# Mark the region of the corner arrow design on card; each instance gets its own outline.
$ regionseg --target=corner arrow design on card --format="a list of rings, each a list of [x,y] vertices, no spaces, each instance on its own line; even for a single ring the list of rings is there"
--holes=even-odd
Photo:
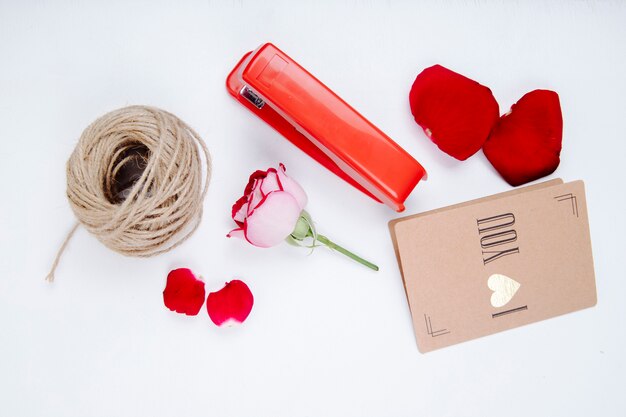
[[[431,321],[431,317],[424,314],[425,322],[426,326],[427,334],[434,338],[435,337],[451,333],[448,329],[444,329],[434,330],[433,329]]]
[[[566,201],[570,201],[571,202],[572,212],[573,215],[576,215],[576,217],[579,217],[578,210],[577,197],[571,193],[567,194],[566,194],[554,197],[557,201],[558,202]]]
[[[501,274],[494,274],[489,277],[487,282],[488,288],[493,291],[490,301],[493,307],[501,307],[506,305],[514,296],[522,284],[505,275]]]

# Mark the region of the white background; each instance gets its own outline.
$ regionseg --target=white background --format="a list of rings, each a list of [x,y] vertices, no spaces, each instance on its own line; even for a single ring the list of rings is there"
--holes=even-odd
[[[0,5],[0,171],[2,193],[0,211],[0,415],[7,416],[467,416],[626,416],[624,318],[626,313],[624,157],[624,127],[626,87],[626,4],[618,2],[566,1],[535,2],[473,1],[427,2],[354,1],[323,3],[222,1],[158,2],[152,1],[54,2],[1,0]],[[426,354],[417,351],[407,304],[386,225],[397,213],[368,199],[319,166],[226,95],[225,76],[245,52],[271,40],[318,77],[422,162],[431,176],[408,198],[406,213],[414,213],[511,189],[480,153],[461,163],[440,152],[414,123],[408,107],[408,93],[415,75],[437,62],[491,87],[503,113],[523,94],[538,87],[559,92],[564,116],[563,162],[552,177],[586,180],[599,300],[597,307]],[[74,221],[65,196],[65,163],[84,127],[104,112],[130,104],[149,104],[169,110],[188,122],[205,138],[214,158],[214,171],[200,230],[180,248],[153,259],[131,259],[109,251],[82,228],[75,234],[57,271],[57,281],[51,285],[43,281],[57,248]],[[251,171],[282,162],[309,193],[309,208],[321,231],[381,265],[377,274],[324,249],[313,253],[286,245],[264,251],[224,237],[231,227],[230,206],[239,196]],[[244,279],[254,291],[255,307],[243,326],[223,330],[212,325],[204,309],[197,317],[180,316],[164,308],[161,294],[169,269],[185,265],[203,276],[210,291],[236,276]]]

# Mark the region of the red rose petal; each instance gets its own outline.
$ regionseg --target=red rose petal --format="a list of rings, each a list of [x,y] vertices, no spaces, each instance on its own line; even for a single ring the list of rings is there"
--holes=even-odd
[[[256,180],[265,178],[267,175],[267,171],[257,170],[251,174],[249,178],[249,180],[245,188],[244,192],[244,196],[245,196],[249,195],[252,191],[253,188],[256,181]]]
[[[192,271],[186,268],[180,268],[171,271],[168,275],[166,286],[163,292],[163,298],[165,306],[171,310],[180,313],[188,315],[197,315],[199,312],[205,300],[205,293],[204,282],[197,280]]]
[[[487,138],[492,127],[499,117],[499,107],[490,89],[468,78],[439,65],[435,65],[422,71],[416,78],[412,86],[409,97],[411,110],[416,122],[421,126],[429,137],[442,151],[459,160],[465,160],[479,150]]]
[[[232,218],[240,227],[243,226],[243,222],[238,216],[239,211],[242,209],[243,205],[247,203],[248,201],[248,196],[244,195],[236,201],[232,207],[231,212],[231,216]]]
[[[241,323],[247,318],[251,311],[254,301],[253,296],[248,286],[243,282],[239,280],[233,280],[226,283],[224,287],[219,291],[213,292],[208,295],[206,304],[208,313],[212,321],[219,326],[232,323]]]
[[[517,103],[512,106],[510,111],[498,120],[483,148],[483,152],[494,167],[510,185],[516,186],[529,182],[553,173],[560,163],[560,153],[562,146],[562,137],[563,123],[559,97],[556,92],[548,90],[534,90],[523,96]]]

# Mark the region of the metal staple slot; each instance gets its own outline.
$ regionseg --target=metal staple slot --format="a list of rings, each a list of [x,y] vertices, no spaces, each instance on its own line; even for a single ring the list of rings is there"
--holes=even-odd
[[[240,90],[240,95],[241,95],[249,101],[256,107],[261,110],[265,104],[264,100],[259,97],[256,93],[246,86],[245,86]]]

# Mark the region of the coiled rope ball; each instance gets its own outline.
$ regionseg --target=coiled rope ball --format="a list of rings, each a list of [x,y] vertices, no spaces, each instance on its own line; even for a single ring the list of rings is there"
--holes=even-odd
[[[149,257],[168,251],[181,244],[195,231],[201,221],[203,200],[208,188],[211,172],[211,161],[209,151],[200,136],[189,126],[173,114],[157,108],[144,106],[130,106],[113,111],[102,116],[85,129],[67,163],[67,197],[78,222],[70,232],[61,246],[47,279],[52,282],[56,267],[67,244],[80,223],[110,249],[127,256]],[[206,169],[203,176],[203,159]]]

